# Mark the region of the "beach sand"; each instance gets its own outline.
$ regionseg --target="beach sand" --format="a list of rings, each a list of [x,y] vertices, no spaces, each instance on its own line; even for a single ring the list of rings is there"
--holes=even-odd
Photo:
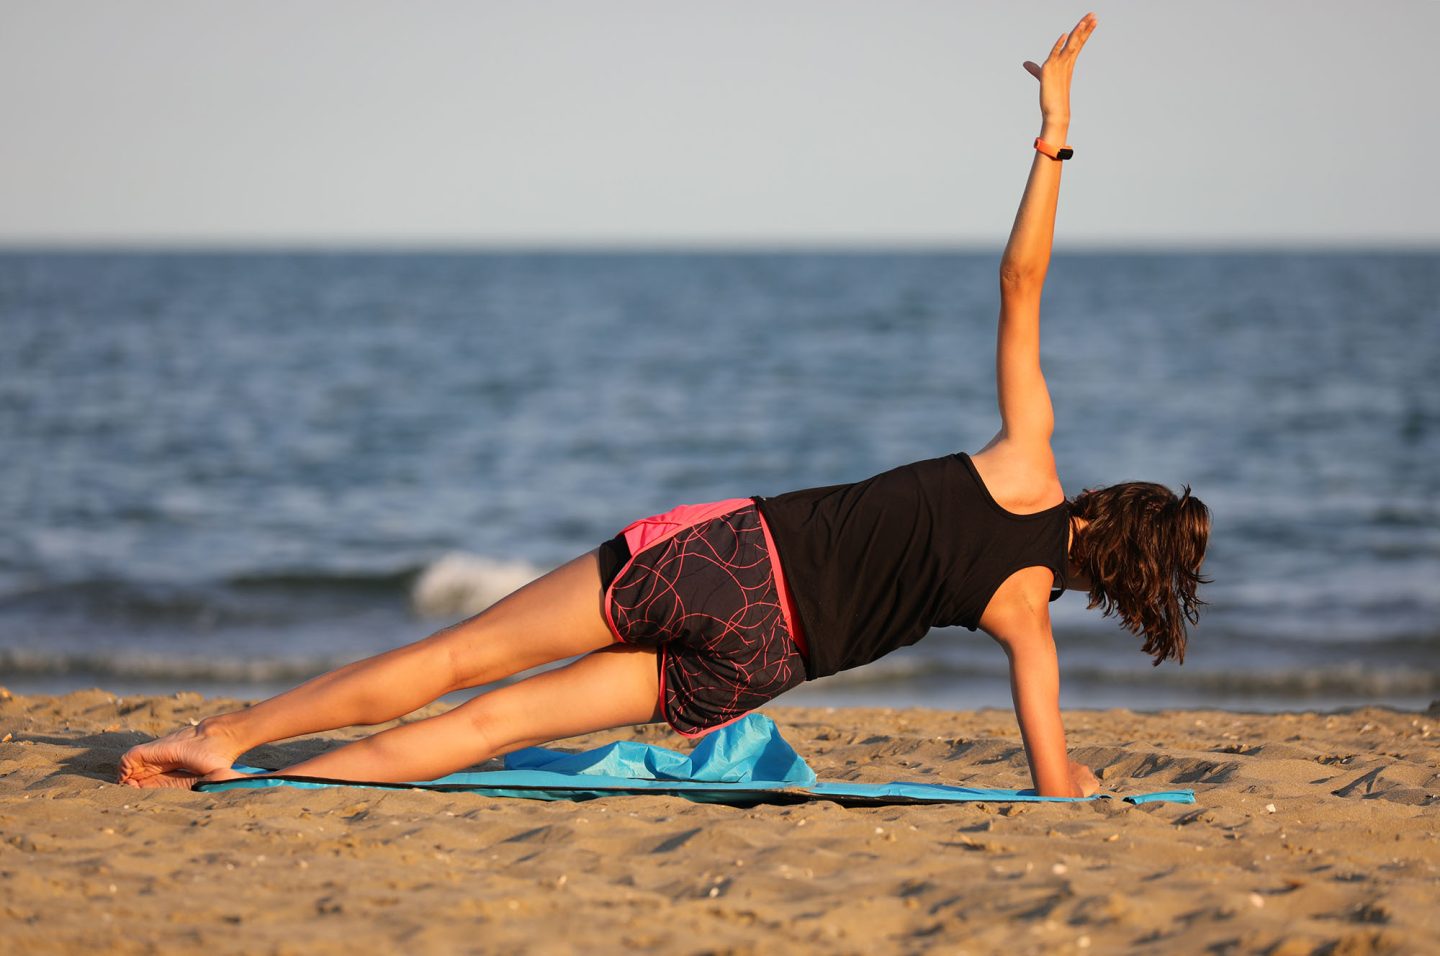
[[[1369,708],[1340,713],[1259,715],[1212,711],[1077,711],[1066,714],[1073,756],[1098,768],[1104,789],[1127,793],[1193,787],[1198,804],[973,804],[853,809],[827,803],[742,809],[653,796],[559,803],[419,792],[284,789],[208,794],[120,787],[111,782],[120,753],[138,741],[237,704],[194,694],[124,698],[94,689],[58,697],[0,697],[0,937],[7,952],[169,952],[185,947],[208,953],[449,952],[539,953],[657,951],[674,953],[885,952],[1362,954],[1440,952],[1440,772],[1440,715]],[[1029,783],[1013,717],[1006,711],[768,708],[767,712],[822,779],[911,779],[1018,788]],[[354,734],[347,731],[254,750],[248,762],[278,767]],[[563,750],[629,737],[687,750],[688,744],[662,727],[649,727],[566,741]]]

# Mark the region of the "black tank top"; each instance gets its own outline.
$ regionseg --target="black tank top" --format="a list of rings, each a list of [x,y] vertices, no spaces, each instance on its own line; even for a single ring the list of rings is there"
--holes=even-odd
[[[814,679],[868,663],[898,648],[918,642],[932,627],[961,626],[974,630],[993,593],[1014,571],[1033,566],[1049,567],[1055,575],[1054,599],[1063,590],[1068,547],[1069,503],[1025,516],[1006,511],[991,497],[968,455],[962,453],[906,465],[857,483],[804,490],[756,500],[767,521],[808,643],[807,678]]]

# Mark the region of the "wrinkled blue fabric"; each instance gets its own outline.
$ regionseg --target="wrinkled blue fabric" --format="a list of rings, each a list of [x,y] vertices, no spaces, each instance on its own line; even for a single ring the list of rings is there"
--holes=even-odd
[[[1043,797],[1030,790],[992,789],[897,781],[884,784],[821,782],[767,716],[753,713],[704,737],[691,754],[625,740],[573,755],[538,747],[516,751],[505,758],[505,770],[453,774],[434,780],[409,783],[372,783],[272,776],[201,784],[195,789],[209,792],[282,786],[309,788],[343,786],[395,789],[428,789],[547,800],[583,800],[625,794],[671,794],[699,802],[746,804],[816,799],[872,803],[1007,802],[1080,802],[1112,796],[1103,794],[1087,798]],[[1128,803],[1195,802],[1192,790],[1180,790],[1123,796]],[[234,768],[249,775],[266,771],[238,765]]]
[[[526,748],[505,757],[505,770],[529,770],[568,774],[600,775],[620,778],[745,783],[764,782],[767,787],[777,784],[807,787],[817,782],[816,775],[780,734],[775,724],[768,717],[752,713],[704,737],[690,756],[652,745],[621,741],[577,754],[567,754],[538,747]]]

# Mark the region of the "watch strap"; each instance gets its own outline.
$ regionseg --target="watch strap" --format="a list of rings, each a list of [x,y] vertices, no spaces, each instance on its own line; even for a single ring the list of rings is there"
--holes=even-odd
[[[1037,137],[1034,141],[1034,148],[1039,152],[1057,161],[1067,160],[1073,157],[1073,149],[1069,146],[1053,146]]]

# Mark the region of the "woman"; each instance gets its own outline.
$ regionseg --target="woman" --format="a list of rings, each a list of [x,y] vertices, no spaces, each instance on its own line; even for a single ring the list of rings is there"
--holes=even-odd
[[[121,760],[119,781],[135,786],[191,786],[198,779],[228,779],[234,758],[260,744],[314,732],[394,720],[452,691],[502,680],[530,668],[574,657],[576,661],[485,693],[443,714],[390,729],[286,768],[283,773],[338,779],[408,781],[438,777],[515,749],[588,732],[663,719],[688,736],[719,727],[801,681],[859,665],[921,638],[933,626],[962,625],[986,631],[1009,657],[1013,697],[1035,788],[1043,796],[1089,796],[1099,785],[1088,769],[1068,760],[1058,701],[1059,676],[1047,605],[1065,587],[1088,590],[1091,604],[1118,616],[1156,659],[1183,659],[1187,621],[1196,621],[1195,591],[1209,527],[1208,511],[1197,499],[1141,482],[1086,492],[1067,503],[1049,444],[1054,417],[1039,358],[1039,314],[1067,137],[1070,83],[1076,58],[1097,23],[1089,14],[1057,41],[1044,64],[1024,63],[1039,82],[1043,123],[1028,181],[1001,265],[997,376],[1002,428],[980,452],[914,463],[852,485],[690,506],[632,524],[613,540],[522,588],[484,612],[416,643],[341,668],[245,710],[223,714],[131,750]]]

